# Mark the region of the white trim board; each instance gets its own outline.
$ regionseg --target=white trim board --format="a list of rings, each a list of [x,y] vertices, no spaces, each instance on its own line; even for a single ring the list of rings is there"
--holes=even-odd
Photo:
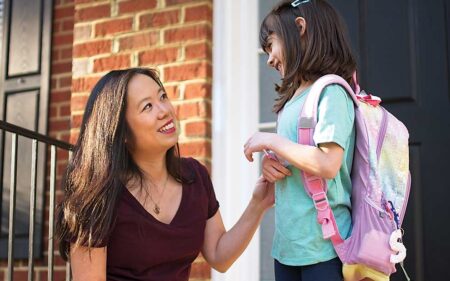
[[[258,0],[214,0],[213,5],[214,16],[213,29],[213,108],[212,127],[213,131],[212,150],[212,177],[217,197],[221,205],[220,209],[226,228],[230,229],[239,218],[249,201],[258,173],[258,162],[250,163],[245,159],[243,152],[243,146],[245,142],[254,132],[258,131],[259,108],[258,69],[258,29]],[[243,254],[227,272],[222,274],[212,270],[212,281],[259,281],[260,264],[259,249],[259,233],[257,232],[249,246]]]

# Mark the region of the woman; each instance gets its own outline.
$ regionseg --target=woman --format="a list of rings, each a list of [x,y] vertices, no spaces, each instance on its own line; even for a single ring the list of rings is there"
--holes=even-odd
[[[180,158],[178,152],[178,135],[174,110],[155,71],[150,69],[133,68],[107,73],[95,86],[88,100],[82,123],[79,137],[64,180],[65,197],[58,210],[57,233],[60,239],[60,253],[65,260],[70,259],[74,281],[83,280],[188,280],[191,264],[200,252],[211,266],[221,272],[226,271],[245,249],[261,220],[264,212],[274,204],[273,187],[261,178],[256,184],[251,201],[239,220],[230,231],[225,230],[210,178],[205,167],[192,158]]]

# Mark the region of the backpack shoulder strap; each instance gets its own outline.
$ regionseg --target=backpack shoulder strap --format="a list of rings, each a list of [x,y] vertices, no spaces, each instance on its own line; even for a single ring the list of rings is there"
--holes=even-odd
[[[320,78],[314,83],[310,92],[307,97],[300,114],[298,122],[298,138],[297,142],[301,144],[315,146],[313,138],[315,127],[317,123],[318,107],[319,100],[324,88],[329,85],[334,84],[341,85],[351,97],[357,107],[357,99],[350,85],[344,79],[339,76],[330,74]],[[338,230],[337,224],[335,219],[326,194],[327,190],[326,180],[322,178],[301,171],[301,177],[306,191],[313,200],[317,213],[317,217],[318,223],[322,226],[322,230],[324,239],[330,239],[335,246],[342,243],[343,240]]]

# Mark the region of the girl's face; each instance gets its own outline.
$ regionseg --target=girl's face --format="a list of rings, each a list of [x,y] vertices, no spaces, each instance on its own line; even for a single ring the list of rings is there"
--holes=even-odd
[[[280,74],[282,78],[284,77],[285,73],[285,68],[284,70],[285,63],[283,51],[283,45],[281,39],[274,33],[273,33],[268,37],[267,42],[267,47],[265,51],[266,51],[269,56],[268,60],[267,61],[268,66],[275,68]]]
[[[130,136],[127,140],[127,145],[132,153],[141,155],[141,153],[147,154],[164,153],[178,142],[178,136],[175,121],[174,109],[165,92],[153,79],[148,76],[141,74],[137,74],[131,80],[128,86],[127,103],[125,117],[128,125],[131,131]]]

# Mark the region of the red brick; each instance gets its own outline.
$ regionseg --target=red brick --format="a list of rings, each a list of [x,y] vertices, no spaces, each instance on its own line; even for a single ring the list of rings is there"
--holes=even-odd
[[[212,59],[212,52],[211,47],[209,44],[205,43],[197,43],[199,44],[188,45],[185,49],[186,59]]]
[[[53,16],[54,20],[62,19],[67,18],[73,18],[74,14],[74,8],[73,6],[70,6],[66,7],[55,7]]]
[[[205,102],[196,102],[192,103],[187,103],[177,106],[176,109],[177,115],[180,120],[185,120],[191,117],[202,117],[204,118],[211,117],[211,110],[209,104]]]
[[[153,64],[151,65],[160,64],[174,62],[177,60],[178,54],[178,48],[166,48],[164,49],[156,49],[143,52],[142,51],[139,55],[139,65],[144,65]]]
[[[55,270],[53,274],[53,280],[65,280],[65,270]],[[40,277],[39,281],[40,280],[48,280],[48,276],[47,271],[42,271],[41,270],[39,278]]]
[[[110,17],[110,4],[102,4],[104,5],[100,5],[91,7],[81,8],[75,11],[75,18],[77,22],[88,21],[104,18],[106,18]]]
[[[211,27],[205,24],[201,24],[193,26],[174,28],[165,31],[164,36],[165,42],[168,43],[179,42],[183,42],[191,40],[208,39],[212,40],[212,34]]]
[[[71,128],[80,128],[82,121],[83,115],[79,114],[75,115],[72,115],[71,122]],[[71,136],[71,140],[72,142],[72,138]]]
[[[27,280],[28,272],[25,270],[19,270],[15,269],[14,272],[13,276],[13,280],[22,281],[23,281]]]
[[[156,8],[157,2],[156,0],[127,0],[129,1],[120,2],[119,5],[119,13],[122,14],[127,13],[131,13],[148,10],[148,9],[152,9]]]
[[[74,58],[87,57],[100,54],[106,53],[110,53],[111,51],[111,41],[109,40],[100,40],[102,41],[97,41],[78,44],[74,45],[73,50],[73,56]]]
[[[63,25],[59,22],[53,22],[52,30],[54,34],[60,32],[60,27]]]
[[[60,59],[60,52],[59,50],[55,50],[53,49],[51,53],[52,53],[51,56],[51,58],[52,62],[57,61]]]
[[[68,130],[70,129],[70,120],[60,120],[58,121],[50,121],[49,124],[49,130],[53,131],[57,131]]]
[[[57,108],[54,104],[50,104],[50,111],[49,109],[50,114],[48,115],[50,115],[50,119],[51,119],[58,116],[58,106]]]
[[[211,6],[204,4],[206,5],[203,5],[191,7],[186,8],[185,13],[185,22],[201,21],[206,20],[211,22],[212,20],[213,15]]]
[[[62,24],[62,30],[65,31],[70,31],[74,29],[74,20],[72,19],[69,19],[65,20]]]
[[[72,96],[71,101],[70,100],[71,105],[70,107],[72,112],[84,110],[85,109],[88,98],[88,96],[82,96],[76,95],[78,96]]]
[[[211,145],[209,142],[205,141],[195,141],[197,142],[181,143],[180,146],[180,151],[182,156],[199,157],[211,157]]]
[[[72,82],[72,78],[70,76],[68,77],[63,77],[59,78],[59,87],[61,88],[70,87]]]
[[[188,3],[192,3],[196,1],[197,0],[166,0],[166,6],[171,6],[181,4]]]
[[[53,40],[52,44],[59,45],[72,45],[73,43],[73,34],[71,33],[69,34],[54,34],[53,39]]]
[[[71,91],[69,90],[64,90],[60,91],[52,91],[50,97],[51,103],[55,103],[60,102],[69,101],[71,97]]]
[[[185,125],[185,129],[184,131],[187,137],[204,136],[211,136],[211,124],[205,121],[197,121],[195,122],[190,122]]]
[[[66,48],[60,50],[60,59],[64,60],[65,59],[72,59],[73,52],[72,47],[71,45],[70,47]]]
[[[87,78],[82,78],[74,79],[72,82],[72,91],[75,92],[90,92],[100,78],[101,77],[85,77]]]
[[[70,140],[69,143],[74,144],[77,142],[79,136],[80,130],[79,132],[79,127],[74,127],[72,122],[72,127],[70,136]]]
[[[144,47],[148,48],[149,47],[158,43],[159,41],[159,32],[157,31],[155,32],[148,32],[121,38],[119,42],[119,48],[121,51],[125,50],[138,49]]]
[[[190,84],[186,85],[184,95],[185,100],[186,99],[199,98],[206,98],[210,99],[211,98],[212,88],[210,84],[200,83],[202,84]]]
[[[212,77],[212,68],[210,64],[205,62],[200,63],[184,64],[185,65],[167,67],[164,71],[164,75],[166,82],[173,81],[182,81],[194,79],[204,78],[208,78]]]
[[[122,19],[117,19],[109,20],[105,22],[99,23],[95,25],[95,36],[101,36],[120,33],[120,32],[129,31],[132,29],[132,18],[124,18]]]
[[[58,112],[59,110],[59,117],[70,117],[71,113],[71,107],[68,103],[67,105],[62,105],[60,106]]]
[[[52,74],[59,74],[64,73],[71,72],[72,68],[72,63],[71,61],[69,62],[57,63],[53,63],[51,69]]]
[[[178,10],[171,10],[169,11],[165,11],[152,13],[150,14],[142,15],[139,20],[140,20],[139,28],[142,29],[152,27],[163,27],[165,26],[174,24],[179,23],[180,19],[180,11]]]
[[[165,90],[170,100],[171,99],[179,99],[179,90],[177,86],[164,86]]]
[[[115,69],[119,69],[126,68],[130,67],[130,55],[118,55],[116,56],[112,56],[104,58],[95,59],[94,62],[94,72],[98,72],[109,71]]]

